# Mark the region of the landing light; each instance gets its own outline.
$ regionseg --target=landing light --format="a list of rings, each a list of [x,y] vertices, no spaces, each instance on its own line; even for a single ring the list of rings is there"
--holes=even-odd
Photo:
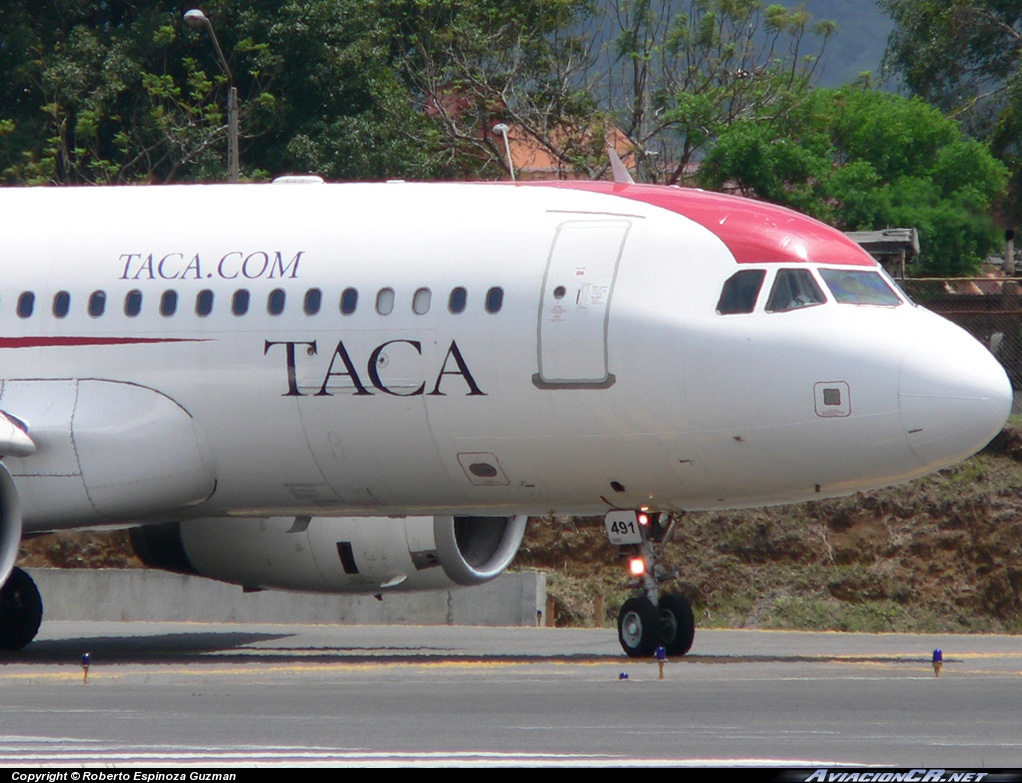
[[[648,514],[644,513],[638,513],[636,518],[639,525],[642,526],[647,526],[649,523],[649,518]]]
[[[640,557],[630,558],[629,565],[630,573],[634,576],[642,576],[645,572],[645,563],[643,558]]]

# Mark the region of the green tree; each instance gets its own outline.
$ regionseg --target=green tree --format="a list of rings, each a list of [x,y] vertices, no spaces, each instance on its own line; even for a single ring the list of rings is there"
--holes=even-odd
[[[513,136],[532,144],[558,163],[560,170],[587,177],[603,177],[607,168],[605,146],[610,133],[622,133],[635,148],[642,179],[675,184],[731,121],[765,109],[780,112],[812,82],[833,24],[813,22],[806,11],[754,0],[609,0],[591,6],[586,0],[479,0],[393,0],[391,17],[399,20],[402,72],[441,133],[452,163],[472,161],[465,173],[482,177],[505,167],[502,139],[490,131],[497,122],[507,123]]]
[[[796,107],[813,81],[828,40],[836,28],[831,21],[814,21],[804,9],[752,0],[613,0],[611,17],[614,28],[608,72],[610,114],[638,148],[648,180],[673,184],[683,179],[690,164],[711,148],[721,133],[742,119],[781,117]]]
[[[741,192],[794,207],[847,230],[877,229],[895,225],[918,227],[922,249],[922,272],[949,276],[973,272],[998,241],[991,217],[994,203],[1003,192],[1008,172],[982,143],[966,138],[955,122],[917,98],[909,98],[862,87],[806,92],[804,102],[781,118],[751,117],[734,122],[704,160],[699,177],[706,187],[736,186]]]
[[[1008,165],[1011,172],[1010,198],[1002,206],[1012,220],[1022,219],[1022,76],[1018,70],[1022,60],[1022,3],[1001,0],[878,0],[878,5],[897,23],[889,41],[885,60],[888,68],[900,76],[909,90],[956,117],[971,135],[988,142],[995,155]]]
[[[242,4],[226,17],[224,26],[235,29],[235,46],[243,60],[250,90],[264,89],[272,99],[257,126],[260,135],[253,147],[256,164],[274,173],[310,170],[329,179],[376,179],[394,176],[417,178],[432,176],[437,138],[397,73],[392,41],[397,32],[395,22],[382,12],[382,4],[355,0],[264,0]]]
[[[477,177],[504,176],[507,170],[503,138],[491,130],[498,123],[508,124],[511,136],[554,160],[564,170],[590,176],[597,172],[599,158],[604,158],[604,124],[586,77],[596,59],[591,34],[595,11],[587,0],[386,0],[382,12],[395,21],[398,33],[393,42],[400,74],[442,140],[443,168],[446,175]]]
[[[111,0],[100,4],[76,0],[56,0],[43,4],[12,0],[0,6],[0,25],[6,40],[0,47],[0,145],[2,177],[9,182],[76,183],[223,179],[225,166],[227,83],[205,31],[184,28],[179,5],[159,0]],[[332,178],[382,177],[426,170],[427,156],[420,143],[429,133],[412,131],[424,122],[390,66],[389,38],[393,26],[375,12],[376,6],[342,0],[260,0],[242,5],[213,0],[203,5],[214,24],[241,96],[242,169],[249,176],[311,170]]]

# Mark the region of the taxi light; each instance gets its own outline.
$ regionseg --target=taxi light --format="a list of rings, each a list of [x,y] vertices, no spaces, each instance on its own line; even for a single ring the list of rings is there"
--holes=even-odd
[[[637,519],[639,526],[647,526],[649,523],[649,518],[648,514],[644,513],[637,513]]]
[[[630,573],[634,576],[639,576],[645,573],[645,564],[643,558],[639,557],[631,558],[629,562],[629,567]]]

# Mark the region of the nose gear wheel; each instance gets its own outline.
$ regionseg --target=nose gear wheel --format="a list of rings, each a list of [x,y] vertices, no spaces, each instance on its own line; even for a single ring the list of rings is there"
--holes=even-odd
[[[619,640],[628,657],[650,657],[655,651],[661,639],[660,618],[657,609],[644,597],[636,597],[627,600],[621,608],[618,619]]]

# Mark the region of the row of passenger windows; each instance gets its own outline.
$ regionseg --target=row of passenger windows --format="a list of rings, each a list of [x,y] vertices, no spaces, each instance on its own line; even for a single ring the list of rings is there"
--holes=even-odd
[[[381,315],[390,315],[395,309],[396,294],[393,288],[386,287],[378,290],[375,299],[375,311]],[[432,290],[424,287],[414,291],[411,302],[411,311],[417,315],[424,315],[430,311],[432,304]],[[453,314],[460,314],[468,308],[469,295],[465,287],[452,288],[447,300],[447,310]],[[252,297],[248,289],[237,289],[230,298],[230,311],[237,316],[245,315],[250,309]],[[265,310],[271,315],[281,315],[285,309],[288,292],[279,288],[268,292]],[[314,315],[320,312],[323,304],[323,294],[320,288],[309,288],[304,295],[302,309],[306,315]],[[213,313],[215,296],[212,290],[206,289],[198,292],[195,298],[194,312],[203,318]],[[164,316],[173,316],[179,308],[179,293],[173,289],[163,291],[159,298],[159,313]],[[360,293],[354,288],[346,288],[340,296],[338,306],[340,314],[351,315],[357,311]],[[127,292],[124,299],[123,310],[128,317],[139,316],[143,306],[143,293],[138,289]],[[107,307],[107,293],[100,290],[89,295],[86,310],[91,317],[103,316]],[[490,287],[484,298],[484,309],[491,314],[499,312],[503,307],[504,290],[500,287]],[[52,314],[59,319],[69,315],[71,305],[71,294],[65,290],[53,295]],[[30,318],[35,310],[36,294],[26,290],[17,299],[16,314],[22,318]]]
[[[894,307],[904,302],[878,272],[858,270],[820,268],[818,272],[836,303],[847,304]],[[768,313],[783,312],[826,303],[827,299],[812,272],[806,268],[790,269],[777,269],[765,309]],[[766,269],[747,269],[737,272],[725,282],[716,311],[721,315],[753,313],[766,276]]]

